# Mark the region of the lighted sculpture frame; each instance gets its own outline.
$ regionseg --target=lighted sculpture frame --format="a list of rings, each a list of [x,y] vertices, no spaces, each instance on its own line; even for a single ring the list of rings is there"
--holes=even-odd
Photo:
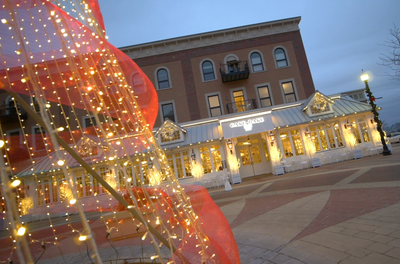
[[[96,0],[84,1],[62,1],[56,6],[52,1],[32,0],[19,1],[2,0],[0,29],[1,35],[0,55],[4,65],[0,69],[0,88],[5,90],[13,97],[18,120],[22,133],[22,145],[18,147],[11,137],[6,138],[5,161],[1,164],[1,175],[4,183],[7,176],[6,168],[15,168],[20,171],[21,162],[14,159],[22,157],[25,150],[30,164],[25,170],[32,170],[32,178],[37,184],[41,178],[36,161],[51,162],[56,159],[58,164],[52,164],[49,173],[59,172],[64,177],[67,188],[72,191],[69,208],[76,208],[81,220],[82,228],[74,228],[69,221],[70,231],[80,233],[79,240],[87,238],[97,263],[102,263],[95,236],[85,216],[86,210],[106,210],[113,212],[117,206],[130,212],[131,220],[139,222],[137,228],[144,226],[146,231],[142,238],[149,237],[156,253],[152,256],[161,262],[176,263],[239,263],[239,257],[232,233],[222,214],[201,187],[187,187],[188,195],[180,185],[170,170],[165,155],[152,135],[151,129],[158,111],[157,95],[149,80],[131,59],[107,42],[104,37],[104,27]],[[164,181],[162,185],[149,188],[131,187],[130,177],[122,167],[120,159],[132,164],[134,155],[146,155],[152,162],[154,174],[161,175]],[[101,161],[121,173],[117,173],[126,193],[123,197],[122,190],[112,188],[105,179],[93,169],[97,161],[90,157],[91,149],[83,154],[75,150],[77,140],[87,134],[97,137],[100,145]],[[90,177],[108,191],[103,196],[112,195],[103,204],[97,196],[85,198],[85,206],[78,196],[79,183],[74,177],[74,167],[76,162],[90,173]],[[18,237],[14,232],[20,224],[17,207],[9,189],[4,184],[2,194],[6,196],[8,217],[15,245],[24,244],[23,253],[17,246],[17,254],[21,261],[34,262],[24,236]],[[31,137],[25,129],[32,119],[24,120],[19,113],[21,109],[25,110],[39,127],[40,134],[35,136],[44,144],[43,156],[32,147]],[[69,240],[60,238],[52,224],[50,215],[57,205],[47,204],[45,209],[49,218],[53,241],[30,237],[31,242],[51,243],[60,248],[60,244],[66,245]],[[84,129],[79,117],[86,114],[95,125]],[[61,120],[66,124],[62,132],[53,113],[61,113]],[[161,244],[170,249],[170,256],[161,255]],[[101,229],[107,232],[106,241],[112,230],[105,222]],[[46,190],[37,188],[33,194],[41,198]],[[35,99],[34,109],[26,102],[26,98]],[[208,221],[220,217],[219,226]],[[89,161],[82,158],[82,154],[90,156]],[[12,172],[13,179],[19,174]],[[142,80],[135,84],[138,77]],[[122,224],[115,219],[117,225]],[[53,111],[49,106],[56,107]]]

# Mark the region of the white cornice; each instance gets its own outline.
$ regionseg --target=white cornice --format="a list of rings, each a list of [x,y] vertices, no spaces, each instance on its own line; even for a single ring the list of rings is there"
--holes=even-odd
[[[163,40],[141,44],[118,48],[122,51],[127,54],[130,58],[134,59],[152,56],[174,52],[219,44],[254,38],[299,30],[299,24],[302,17],[296,17],[279,20],[255,24],[232,28],[221,30],[198,34]]]

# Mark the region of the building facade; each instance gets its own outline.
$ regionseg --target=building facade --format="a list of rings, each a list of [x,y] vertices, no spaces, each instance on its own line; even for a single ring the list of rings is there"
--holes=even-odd
[[[240,183],[243,178],[271,173],[277,175],[291,171],[325,164],[378,153],[379,144],[369,105],[344,94],[325,95],[315,90],[299,28],[300,17],[286,19],[176,38],[119,48],[138,64],[154,85],[159,99],[159,113],[153,130],[155,138],[164,151],[169,167],[182,184],[198,182],[206,187],[222,186],[228,179],[232,183]],[[16,138],[21,141],[16,145],[23,145],[22,140],[28,141],[34,156],[36,174],[32,175],[30,164],[16,164],[15,173],[24,180],[26,186],[33,186],[24,191],[35,199],[35,212],[44,213],[47,206],[62,207],[60,195],[65,177],[60,169],[55,169],[56,157],[48,154],[44,132],[30,116],[23,117],[25,131],[32,131],[22,139],[22,131],[17,115],[25,114],[22,108],[19,114],[13,111],[18,107],[7,93],[2,93],[1,127],[3,135],[9,142]],[[115,178],[115,188],[122,188],[131,183],[137,186],[151,185],[151,171],[154,164],[145,151],[141,153],[128,153],[132,158],[118,157],[118,165],[109,165],[102,155],[106,152],[101,140],[88,134],[74,136],[77,151],[104,178]],[[78,186],[78,197],[83,200],[106,193],[98,182],[67,154],[65,158]],[[86,111],[74,110],[71,126],[90,128],[95,122]],[[69,117],[53,115],[53,121],[57,127],[64,125],[62,120]],[[35,99],[24,96],[37,113],[44,110],[36,107]],[[134,76],[127,76],[135,86],[140,86],[141,81]],[[21,155],[21,151],[14,147],[7,155]],[[70,109],[66,105],[62,115],[68,115]],[[48,107],[57,107],[56,103],[48,101]]]

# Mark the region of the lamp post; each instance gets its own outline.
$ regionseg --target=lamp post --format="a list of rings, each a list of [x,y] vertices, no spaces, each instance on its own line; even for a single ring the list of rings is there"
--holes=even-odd
[[[382,128],[382,123],[379,118],[379,114],[377,111],[377,107],[374,101],[375,101],[375,97],[373,96],[371,91],[369,87],[368,81],[369,77],[368,74],[365,73],[361,75],[361,80],[365,83],[366,87],[366,92],[369,99],[369,103],[371,107],[371,112],[373,113],[374,119],[377,125],[377,129],[380,135],[381,140],[383,147],[383,155],[391,155],[391,151],[388,148],[385,141],[384,134]]]

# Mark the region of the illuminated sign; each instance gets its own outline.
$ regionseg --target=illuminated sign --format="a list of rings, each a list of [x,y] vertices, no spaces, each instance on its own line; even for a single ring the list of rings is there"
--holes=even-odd
[[[229,124],[230,128],[243,127],[245,131],[251,131],[253,127],[253,124],[257,124],[262,123],[265,121],[263,117],[257,117],[259,118],[254,118],[246,120],[241,121],[233,122]]]
[[[271,111],[253,114],[243,116],[238,116],[226,119],[219,120],[222,128],[223,134],[225,138],[233,138],[262,132],[269,131],[274,129],[274,124],[273,126]]]

